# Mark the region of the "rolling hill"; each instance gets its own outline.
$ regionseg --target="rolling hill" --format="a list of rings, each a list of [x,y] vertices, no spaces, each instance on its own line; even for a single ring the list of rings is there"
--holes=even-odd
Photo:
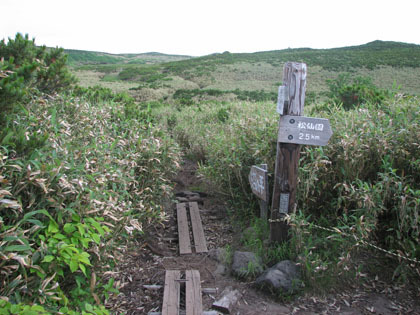
[[[349,72],[352,76],[371,77],[374,84],[381,88],[392,89],[399,87],[402,93],[420,95],[420,46],[406,43],[383,41],[374,41],[363,45],[329,49],[318,49],[304,48],[248,53],[231,53],[227,52],[198,57],[167,55],[156,53],[115,55],[82,51],[69,51],[69,61],[83,86],[102,85],[118,91],[128,90],[139,101],[169,99],[178,90],[219,90],[227,93],[234,90],[247,91],[263,91],[267,93],[276,93],[277,87],[281,82],[283,63],[289,61],[305,62],[308,66],[308,93],[316,98],[321,96],[327,89],[326,79],[334,79],[341,73]]]

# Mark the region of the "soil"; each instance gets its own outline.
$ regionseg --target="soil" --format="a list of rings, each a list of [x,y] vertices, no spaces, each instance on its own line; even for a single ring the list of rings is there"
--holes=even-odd
[[[366,279],[361,279],[360,283],[349,286],[345,285],[327,294],[319,294],[315,292],[293,297],[286,301],[264,293],[255,288],[251,281],[239,280],[228,275],[223,275],[218,272],[218,262],[208,254],[179,255],[175,201],[168,203],[166,208],[168,218],[162,225],[149,227],[145,233],[130,250],[126,250],[113,275],[120,287],[120,294],[110,299],[106,305],[118,314],[147,314],[151,312],[160,312],[162,307],[165,270],[181,270],[194,269],[199,270],[202,288],[217,288],[216,293],[207,294],[203,292],[203,310],[211,310],[212,303],[220,298],[220,294],[227,286],[239,290],[242,296],[231,313],[240,315],[265,314],[397,314],[420,314],[420,288],[408,285],[395,285],[384,275],[362,275]],[[238,242],[240,231],[235,231],[227,217],[226,205],[220,198],[207,191],[200,191],[204,185],[196,174],[197,165],[191,161],[185,160],[175,180],[175,193],[186,191],[198,191],[200,198],[198,202],[203,225],[209,250],[217,248],[241,246]],[[143,286],[158,285],[147,288]]]

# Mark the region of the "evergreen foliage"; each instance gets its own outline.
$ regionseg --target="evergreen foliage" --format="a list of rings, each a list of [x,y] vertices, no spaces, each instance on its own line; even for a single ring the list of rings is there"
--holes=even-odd
[[[5,115],[23,102],[28,101],[29,96],[38,92],[45,93],[52,93],[60,91],[75,83],[75,79],[71,74],[66,65],[67,58],[62,49],[58,48],[54,49],[48,49],[44,46],[39,47],[35,45],[35,39],[30,40],[28,35],[17,33],[15,39],[9,39],[7,43],[4,39],[0,42],[0,109],[2,116],[0,120],[0,124],[4,123]]]
[[[330,90],[328,95],[333,102],[341,103],[345,109],[350,109],[359,105],[368,103],[380,105],[390,93],[389,91],[382,90],[376,87],[372,82],[371,78],[367,77],[361,77],[351,78],[349,73],[344,73],[339,75],[337,79],[333,80],[326,80]]]

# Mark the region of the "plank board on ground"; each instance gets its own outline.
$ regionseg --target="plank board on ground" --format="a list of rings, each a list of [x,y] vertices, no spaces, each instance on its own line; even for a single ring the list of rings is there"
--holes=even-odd
[[[203,315],[202,305],[201,286],[200,278],[200,274],[198,270],[187,270],[186,273],[186,315]]]
[[[164,293],[162,309],[162,315],[178,315],[179,313],[180,289],[180,285],[178,280],[180,279],[180,270],[167,270],[165,274],[165,280]]]
[[[189,204],[192,229],[194,240],[194,242],[196,253],[201,253],[208,252],[205,236],[202,224],[198,206],[197,202],[190,202]]]
[[[177,206],[177,214],[178,228],[179,246],[179,250],[181,255],[184,254],[190,254],[192,253],[191,244],[189,233],[188,220],[187,218],[186,205],[185,203],[178,203]]]

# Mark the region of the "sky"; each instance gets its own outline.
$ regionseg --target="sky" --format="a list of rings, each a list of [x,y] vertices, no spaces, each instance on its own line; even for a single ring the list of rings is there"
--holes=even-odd
[[[14,38],[17,32],[28,34],[30,38],[34,38],[37,45],[114,53],[135,53],[154,52],[198,56],[227,51],[237,53],[308,47],[313,48],[329,48],[359,45],[375,40],[393,41],[420,44],[419,25],[420,0],[287,0],[127,0],[0,0],[0,39]]]

